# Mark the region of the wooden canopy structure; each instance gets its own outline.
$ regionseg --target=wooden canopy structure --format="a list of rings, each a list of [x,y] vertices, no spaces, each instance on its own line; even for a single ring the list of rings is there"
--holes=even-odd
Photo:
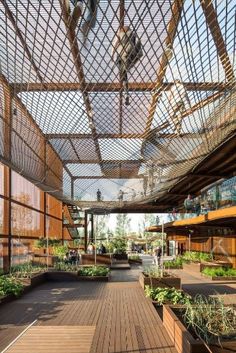
[[[235,141],[236,135],[235,102],[236,96],[235,87],[235,15],[236,5],[234,0],[221,1],[203,0],[192,1],[176,0],[149,1],[133,0],[96,1],[96,10],[92,14],[95,24],[85,40],[82,31],[89,9],[89,1],[85,1],[76,26],[71,20],[65,0],[48,1],[0,0],[0,53],[0,160],[47,191],[62,199],[90,208],[97,207],[97,189],[101,191],[104,209],[146,209],[152,205],[157,210],[165,210],[181,201],[189,192],[194,193],[207,184],[235,173],[236,169]],[[115,36],[124,25],[136,32],[142,44],[143,56],[128,73],[128,83],[130,94],[130,105],[125,104],[123,84],[117,67],[111,56]],[[124,192],[122,202],[116,201],[119,190]]]

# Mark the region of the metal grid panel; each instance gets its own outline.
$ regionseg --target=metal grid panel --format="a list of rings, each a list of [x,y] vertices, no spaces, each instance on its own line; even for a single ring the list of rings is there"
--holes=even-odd
[[[85,112],[85,108],[82,94],[79,92],[32,92],[26,93],[24,92],[19,95],[22,101],[26,106],[43,132],[44,133],[90,133],[91,131],[89,127],[89,121]]]
[[[118,197],[119,190],[122,189],[125,193],[124,197],[124,201],[131,200],[132,196],[132,189],[135,189],[137,191],[137,195],[142,189],[142,183],[141,179],[110,179],[106,180],[102,179],[96,179],[83,180],[79,179],[74,181],[75,198],[81,200],[92,201],[96,201],[97,195],[96,195],[98,188],[102,194],[103,201],[117,201]]]
[[[70,162],[67,166],[73,177],[90,177],[90,176],[94,177],[98,177],[103,175],[101,168],[99,165],[100,164],[70,164]]]
[[[96,150],[95,144],[92,138],[88,138],[78,139],[71,138],[71,141],[73,145],[80,160],[95,160],[99,162]]]
[[[49,139],[49,141],[62,160],[77,160],[78,158],[76,153],[70,141],[66,139]]]
[[[198,0],[191,2],[185,1],[181,10],[181,0],[154,1],[128,0],[124,2],[124,19],[120,17],[123,2],[100,0],[95,28],[90,31],[85,42],[80,29],[86,15],[85,9],[74,33],[66,20],[59,2],[12,1],[0,3],[2,38],[1,63],[0,72],[13,84],[10,88],[11,95],[18,94],[42,132],[54,136],[48,137],[50,142],[62,160],[67,163],[79,162],[79,167],[69,166],[74,176],[83,171],[90,178],[89,167],[94,166],[95,173],[99,172],[100,179],[80,179],[76,181],[77,188],[87,195],[89,199],[94,198],[98,187],[102,187],[107,200],[116,198],[113,184],[126,188],[136,188],[137,192],[142,193],[143,179],[139,176],[155,177],[155,186],[148,187],[148,196],[159,195],[173,185],[225,139],[235,128],[235,26],[234,17],[236,5],[234,0],[224,2],[212,1],[213,6],[206,7]],[[32,127],[20,108],[20,113],[13,117],[12,131],[13,161],[16,166],[40,179],[43,173],[40,166],[45,147],[38,126]],[[130,92],[130,106],[124,105],[124,94],[117,68],[111,58],[112,40],[123,22],[135,30],[142,41],[144,56],[127,75],[134,91]],[[185,91],[183,103],[176,96],[170,100],[178,78]],[[139,85],[147,82],[156,82],[156,86],[151,88],[147,85],[141,90]],[[223,32],[216,41],[214,30]],[[102,87],[93,88],[96,83],[107,84]],[[26,155],[20,161],[17,151]],[[62,167],[59,163],[58,186]],[[68,173],[64,171],[64,175],[69,182]],[[69,85],[78,82],[77,87]],[[51,162],[57,157],[53,154]],[[31,83],[40,83],[33,87]],[[181,103],[181,108],[175,109]]]
[[[140,152],[142,141],[141,139],[99,139],[99,143],[103,160],[132,160],[139,159],[140,157]]]

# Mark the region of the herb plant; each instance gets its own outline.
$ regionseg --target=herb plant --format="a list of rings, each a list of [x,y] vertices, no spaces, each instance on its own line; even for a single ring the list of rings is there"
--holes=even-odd
[[[220,277],[236,277],[236,269],[228,268],[219,267],[217,268],[211,268],[207,267],[201,272],[204,274],[211,277],[219,276]]]
[[[213,296],[208,298],[201,295],[197,295],[192,302],[186,302],[186,309],[184,315],[184,320],[188,327],[191,327],[200,338],[207,344],[212,343],[219,341],[223,338],[227,338],[232,335],[235,336],[236,334],[236,315],[233,306],[225,306],[222,300]]]
[[[106,276],[109,272],[110,271],[108,267],[102,266],[89,266],[87,267],[80,267],[78,273],[79,276]]]
[[[162,305],[166,303],[171,304],[186,304],[186,303],[191,301],[191,297],[187,294],[180,290],[178,290],[174,288],[164,288],[156,287],[158,288],[153,288],[149,286],[145,286],[145,295],[153,300],[158,302],[159,305]]]
[[[22,293],[24,285],[23,287],[23,285],[20,281],[15,278],[11,276],[1,276],[0,279],[0,294],[1,296],[13,294],[13,295],[18,296]]]

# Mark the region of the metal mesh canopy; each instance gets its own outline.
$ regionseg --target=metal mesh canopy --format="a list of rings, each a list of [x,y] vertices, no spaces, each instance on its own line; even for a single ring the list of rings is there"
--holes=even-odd
[[[235,109],[236,27],[235,18],[236,4],[235,0],[220,1],[216,0],[132,0],[94,1],[97,9],[93,14],[95,26],[91,28],[85,39],[82,30],[88,14],[90,1],[85,0],[76,27],[66,6],[69,1],[0,0],[0,154],[3,161],[45,189],[69,200],[76,200],[84,206],[97,200],[97,189],[101,191],[105,207],[114,207],[120,189],[124,192],[123,199],[134,204],[157,199],[223,142],[236,128]],[[125,105],[125,94],[119,70],[112,58],[115,34],[126,25],[136,33],[142,44],[143,57],[128,71],[129,105]],[[74,6],[70,2],[71,12]]]

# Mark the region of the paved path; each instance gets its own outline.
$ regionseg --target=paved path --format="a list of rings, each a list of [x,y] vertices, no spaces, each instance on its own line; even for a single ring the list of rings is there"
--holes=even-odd
[[[221,295],[224,300],[225,304],[236,304],[236,281],[213,281],[209,278],[202,276],[200,272],[200,264],[189,264],[185,265],[183,270],[170,270],[175,273],[181,277],[182,287],[185,291],[192,295],[200,294],[209,295]]]

